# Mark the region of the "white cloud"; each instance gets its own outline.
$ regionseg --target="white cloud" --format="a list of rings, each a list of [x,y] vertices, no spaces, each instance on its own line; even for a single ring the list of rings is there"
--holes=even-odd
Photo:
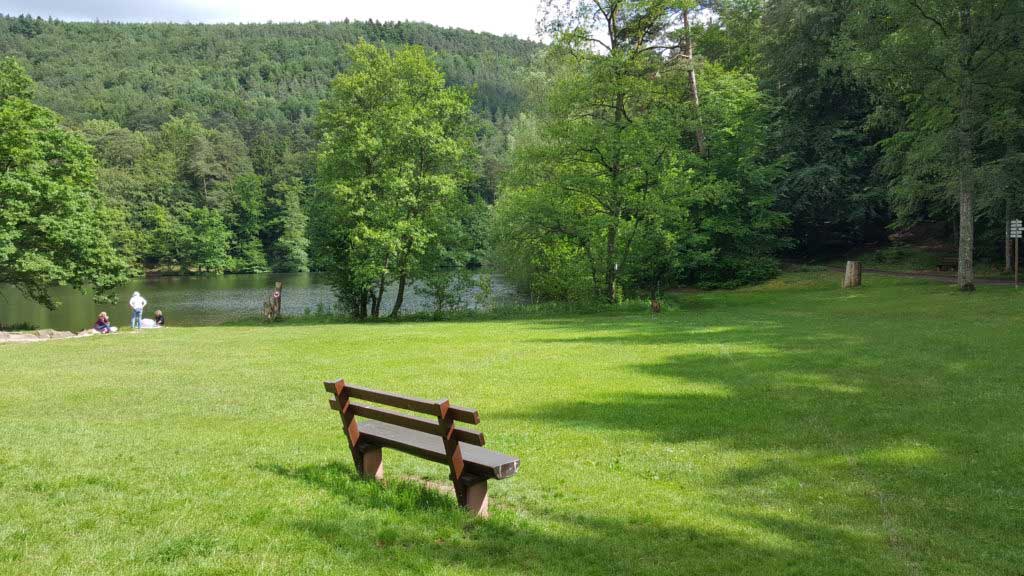
[[[149,0],[142,2],[127,0],[4,0],[0,12],[15,15],[23,13],[38,16],[77,20],[208,22],[284,22],[356,20],[400,21],[405,20],[427,22],[441,26],[536,38],[535,24],[538,0],[508,0],[504,1],[472,0],[290,0],[286,2],[266,0]]]

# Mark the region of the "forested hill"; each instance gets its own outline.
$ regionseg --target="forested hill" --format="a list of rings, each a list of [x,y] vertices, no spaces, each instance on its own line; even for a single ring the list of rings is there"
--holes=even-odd
[[[118,242],[143,266],[246,270],[305,268],[303,216],[296,202],[305,203],[312,189],[317,110],[335,76],[348,67],[349,47],[361,40],[393,47],[420,44],[440,66],[449,84],[469,88],[476,117],[477,165],[469,193],[493,200],[511,118],[519,115],[525,95],[521,77],[540,44],[514,38],[414,23],[357,22],[274,24],[142,24],[67,22],[22,16],[0,16],[0,55],[15,58],[35,82],[35,102],[56,111],[91,144],[99,164],[98,186],[111,203],[126,206],[131,230]],[[295,238],[287,249],[279,247],[283,233]],[[195,223],[210,217],[209,231]]]
[[[282,24],[142,24],[65,22],[35,18],[0,16],[0,53],[18,58],[36,81],[39,101],[77,125],[90,119],[109,119],[131,130],[153,131],[173,116],[194,114],[208,127],[232,126],[250,144],[263,132],[299,139],[309,138],[315,111],[332,78],[346,66],[345,48],[362,38],[374,43],[421,45],[434,52],[450,83],[474,88],[475,108],[496,121],[518,113],[524,95],[516,76],[539,45],[521,39],[415,23],[354,22]]]

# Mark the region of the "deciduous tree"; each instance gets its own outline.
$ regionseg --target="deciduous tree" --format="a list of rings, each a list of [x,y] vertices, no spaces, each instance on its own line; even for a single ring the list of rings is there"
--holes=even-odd
[[[400,314],[408,284],[419,272],[429,249],[438,249],[434,240],[461,211],[458,207],[467,200],[460,187],[467,181],[471,164],[470,101],[464,90],[445,86],[444,75],[420,47],[407,47],[394,52],[362,42],[350,51],[351,67],[333,81],[330,93],[321,105],[320,121],[323,134],[318,156],[319,197],[316,203],[318,247],[336,276],[335,289],[359,316],[368,302],[372,316],[380,314],[385,285],[397,281],[397,293],[390,315]]]
[[[110,240],[113,216],[96,189],[95,163],[88,146],[80,136],[63,128],[57,114],[32,102],[33,83],[20,65],[11,58],[0,59],[0,283],[12,284],[28,297],[53,309],[58,303],[48,293],[53,285],[68,285],[80,289],[92,288],[102,297],[127,278],[129,265]]]

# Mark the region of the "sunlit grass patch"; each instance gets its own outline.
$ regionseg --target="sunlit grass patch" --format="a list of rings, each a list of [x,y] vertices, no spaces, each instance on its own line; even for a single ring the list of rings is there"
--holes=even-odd
[[[1024,301],[1009,288],[984,287],[969,296],[932,283],[873,278],[854,294],[838,289],[839,275],[810,271],[746,291],[673,294],[657,317],[641,306],[582,314],[448,322],[171,328],[133,338],[66,341],[0,349],[0,574],[824,574],[1019,574],[1024,496],[1024,436],[1020,423],[1024,398],[1015,359],[1023,345]],[[385,451],[386,484],[368,483],[356,477],[336,414],[328,410],[320,381],[341,376],[360,384],[427,398],[445,398],[478,408],[489,447],[521,457],[520,474],[491,486],[492,519],[478,521],[457,508],[451,495],[432,488],[446,483],[445,467]]]

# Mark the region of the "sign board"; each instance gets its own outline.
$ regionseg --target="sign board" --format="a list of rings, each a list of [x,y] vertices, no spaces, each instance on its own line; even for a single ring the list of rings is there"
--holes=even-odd
[[[1024,233],[1024,227],[1021,220],[1012,220],[1010,223],[1010,237],[1013,238],[1018,239],[1022,238],[1022,233]]]

